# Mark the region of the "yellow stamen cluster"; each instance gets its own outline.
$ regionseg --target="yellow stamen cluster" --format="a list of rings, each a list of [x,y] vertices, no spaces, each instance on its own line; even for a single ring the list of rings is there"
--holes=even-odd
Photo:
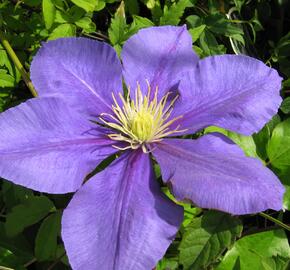
[[[121,107],[117,102],[116,97],[112,94],[114,102],[112,106],[113,114],[109,114],[105,113],[101,115],[100,120],[107,126],[117,132],[108,135],[112,140],[128,142],[129,146],[122,148],[117,148],[122,150],[130,148],[135,149],[142,147],[143,152],[148,152],[145,144],[161,141],[164,137],[184,131],[179,129],[179,126],[172,130],[169,128],[174,122],[183,116],[179,116],[169,120],[173,105],[178,97],[176,96],[171,102],[167,102],[170,93],[167,93],[158,103],[158,87],[155,91],[154,96],[150,101],[151,89],[148,83],[148,90],[147,95],[143,95],[139,84],[135,92],[135,99],[130,99],[130,90],[126,99],[120,92],[119,96],[121,103]],[[107,121],[108,117],[113,120],[113,122]]]

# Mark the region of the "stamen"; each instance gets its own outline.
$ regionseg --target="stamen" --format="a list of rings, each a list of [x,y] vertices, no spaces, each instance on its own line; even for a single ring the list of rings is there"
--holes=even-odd
[[[114,144],[114,148],[121,150],[141,148],[145,154],[150,152],[147,148],[147,144],[160,141],[167,136],[180,133],[187,130],[180,130],[178,126],[173,129],[169,127],[183,116],[178,116],[168,121],[172,112],[174,104],[178,98],[176,95],[169,103],[167,102],[168,98],[171,93],[169,92],[162,97],[158,103],[158,86],[155,90],[153,99],[150,101],[151,91],[150,82],[146,80],[148,88],[147,94],[143,96],[139,82],[135,91],[135,99],[130,99],[131,90],[128,87],[128,94],[126,98],[120,93],[118,95],[121,103],[119,104],[114,94],[112,92],[112,96],[114,103],[112,107],[113,114],[105,113],[101,114],[100,119],[105,125],[118,132],[119,133],[113,133],[108,135],[110,139],[117,141],[122,141],[128,143],[129,145],[125,147],[119,147]]]

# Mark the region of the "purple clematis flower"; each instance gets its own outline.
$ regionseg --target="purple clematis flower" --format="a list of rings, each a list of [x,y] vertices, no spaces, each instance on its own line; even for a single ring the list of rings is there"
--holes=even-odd
[[[13,182],[41,192],[54,193],[65,193],[77,191],[63,214],[62,225],[62,236],[72,269],[96,269],[133,270],[152,269],[162,257],[175,235],[183,219],[182,208],[163,195],[153,174],[151,155],[159,163],[164,182],[170,186],[175,197],[180,200],[190,200],[199,207],[216,209],[237,215],[254,213],[269,209],[280,210],[282,206],[283,187],[275,175],[257,159],[246,157],[238,147],[221,135],[206,135],[196,140],[175,138],[181,135],[193,133],[210,125],[216,125],[242,134],[249,135],[259,130],[277,111],[281,101],[279,94],[281,79],[275,70],[250,57],[229,55],[208,57],[200,61],[192,49],[191,38],[185,27],[163,26],[140,30],[125,43],[122,53],[122,66],[112,46],[84,38],[65,38],[45,43],[34,58],[31,67],[31,78],[40,96],[0,114],[0,176]],[[101,161],[120,150],[122,154],[108,167],[83,184],[84,179]],[[122,96],[122,76],[128,87],[128,97]]]

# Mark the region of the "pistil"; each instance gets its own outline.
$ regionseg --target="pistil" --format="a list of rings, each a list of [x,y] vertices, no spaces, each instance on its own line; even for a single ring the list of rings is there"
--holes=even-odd
[[[122,141],[128,143],[128,146],[123,148],[115,147],[121,150],[129,149],[130,148],[135,149],[142,147],[143,152],[148,152],[146,145],[160,141],[164,138],[171,135],[180,133],[186,130],[180,130],[179,124],[176,128],[171,129],[172,124],[183,116],[178,116],[172,119],[168,120],[172,112],[174,104],[178,97],[177,95],[169,104],[168,101],[168,97],[171,93],[169,92],[158,101],[158,88],[155,89],[154,98],[150,101],[151,88],[148,82],[148,90],[146,95],[143,96],[139,83],[135,92],[135,99],[130,99],[130,91],[125,99],[121,93],[119,93],[120,105],[113,93],[112,95],[114,103],[112,107],[113,114],[103,113],[99,118],[105,125],[114,131],[108,135],[110,139],[117,141]]]

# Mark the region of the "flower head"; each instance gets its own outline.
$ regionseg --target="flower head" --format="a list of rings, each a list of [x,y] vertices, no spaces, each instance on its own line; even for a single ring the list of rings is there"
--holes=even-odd
[[[108,135],[110,139],[129,143],[129,145],[124,148],[115,147],[121,150],[125,150],[130,148],[135,149],[141,147],[144,153],[146,153],[148,144],[161,141],[164,137],[182,132],[179,128],[171,129],[172,124],[183,116],[176,117],[172,119],[169,119],[174,103],[178,97],[177,95],[171,102],[167,103],[170,92],[166,93],[158,102],[157,96],[158,92],[158,88],[155,89],[153,98],[151,100],[151,88],[148,82],[148,92],[144,96],[138,84],[135,94],[135,99],[130,99],[130,92],[125,100],[121,92],[119,95],[121,102],[120,106],[113,93],[114,104],[112,107],[113,114],[103,113],[99,119],[108,127],[117,132]],[[103,116],[107,116],[113,120],[113,122],[104,120]]]
[[[275,175],[258,160],[246,157],[240,149],[225,137],[216,134],[204,135],[196,140],[182,139],[181,135],[191,134],[210,125],[214,125],[247,135],[257,131],[276,113],[281,101],[279,94],[281,79],[275,70],[250,57],[227,55],[210,57],[200,60],[192,50],[191,38],[185,27],[164,26],[143,29],[129,39],[124,46],[121,57],[122,65],[112,47],[103,43],[83,38],[67,38],[48,42],[42,46],[31,64],[31,77],[39,96],[5,112],[0,115],[0,176],[13,182],[42,192],[55,193],[76,192],[63,214],[62,223],[62,236],[72,269],[96,269],[133,270],[152,269],[163,255],[174,237],[183,219],[183,209],[171,201],[162,193],[153,173],[151,155],[160,164],[164,184],[169,184],[175,197],[180,200],[190,200],[199,207],[216,209],[234,214],[254,213],[268,209],[280,210],[282,206],[283,187]],[[101,161],[120,150],[121,155],[108,167],[83,184],[83,180]],[[122,76],[128,87],[128,94],[123,96]]]

